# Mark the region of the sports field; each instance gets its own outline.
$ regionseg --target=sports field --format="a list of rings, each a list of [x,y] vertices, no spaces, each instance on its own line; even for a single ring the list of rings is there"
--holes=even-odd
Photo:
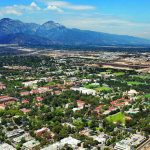
[[[122,112],[118,112],[120,113],[117,113],[113,115],[111,115],[106,118],[109,122],[113,123],[117,123],[118,122],[122,124],[123,125],[125,125],[125,116]]]

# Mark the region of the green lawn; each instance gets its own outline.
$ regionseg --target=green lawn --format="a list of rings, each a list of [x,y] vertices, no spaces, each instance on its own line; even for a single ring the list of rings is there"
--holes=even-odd
[[[140,85],[145,84],[145,83],[133,81],[130,81],[126,83],[129,85]]]
[[[87,84],[89,85],[85,85],[84,87],[90,89],[94,89],[98,87],[99,87],[99,85]]]
[[[117,76],[122,76],[126,74],[123,72],[115,72],[114,75]]]
[[[132,77],[143,79],[150,79],[150,76],[148,75],[133,75]]]
[[[145,98],[150,98],[150,92],[149,94],[145,94]]]
[[[97,92],[106,91],[108,92],[111,91],[111,88],[103,86],[98,85],[88,84],[89,85],[85,85],[84,87],[89,89],[93,89],[97,91]]]
[[[99,92],[104,91],[108,92],[111,91],[111,88],[103,86],[102,87],[98,87],[94,89]]]
[[[109,73],[110,72],[100,72],[100,74],[105,75]]]
[[[125,115],[121,112],[118,113],[113,115],[111,115],[106,118],[109,122],[114,123],[120,122],[122,125],[125,125]]]
[[[57,84],[54,82],[50,82],[45,85],[49,86],[53,86]]]
[[[112,71],[113,70],[109,69],[105,71],[111,73]]]

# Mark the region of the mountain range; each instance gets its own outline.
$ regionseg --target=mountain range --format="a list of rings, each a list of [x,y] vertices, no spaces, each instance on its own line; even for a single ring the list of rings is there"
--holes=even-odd
[[[58,45],[63,45],[78,46],[82,45],[91,46],[111,46],[128,45],[132,46],[143,45],[150,45],[150,40],[145,39],[141,38],[124,35],[118,35],[105,33],[101,32],[97,32],[85,30],[75,29],[68,28],[60,24],[56,23],[52,21],[49,21],[41,25],[33,23],[25,23],[21,21],[8,18],[4,18],[0,20],[0,44],[8,44],[29,45],[39,45],[43,46]]]

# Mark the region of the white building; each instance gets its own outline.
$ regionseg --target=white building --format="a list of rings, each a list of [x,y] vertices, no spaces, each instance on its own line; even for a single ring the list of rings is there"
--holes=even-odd
[[[130,143],[135,146],[137,146],[144,142],[146,139],[146,137],[145,137],[140,134],[133,134],[130,139]]]
[[[59,142],[57,142],[51,145],[49,145],[46,147],[40,150],[60,150],[61,149],[67,144],[73,148],[74,149],[78,148],[77,144],[78,145],[81,141],[80,141],[76,139],[71,137],[68,137],[63,139]]]
[[[35,80],[33,81],[29,81],[21,83],[26,87],[31,87],[35,85],[39,82],[39,80]]]
[[[13,146],[6,143],[2,143],[1,145],[0,143],[0,150],[16,150]]]
[[[136,109],[131,108],[127,111],[126,112],[126,113],[131,114],[135,114],[139,113],[139,108],[134,108]]]
[[[105,143],[109,136],[103,133],[102,133],[97,136],[91,136],[92,138],[102,144],[106,144]]]
[[[65,122],[67,123],[62,123],[63,126],[72,127],[70,128],[75,128],[75,126],[70,123]]]
[[[27,142],[23,144],[22,149],[23,150],[40,150],[40,142],[33,139],[33,140]]]
[[[128,96],[133,96],[138,94],[139,93],[135,90],[133,89],[129,91],[128,92]]]
[[[66,137],[68,138],[65,138],[60,141],[60,145],[64,146],[66,144],[70,145],[72,148],[78,147],[76,146],[82,141],[80,141],[76,139],[71,137]]]
[[[127,140],[123,140],[121,141],[116,143],[115,148],[114,146],[114,150],[134,150],[132,146],[131,147],[131,143],[130,145]]]
[[[79,91],[81,93],[89,95],[91,94],[92,95],[96,95],[96,91],[92,89],[88,89],[83,87],[72,87],[71,90],[75,91]]]
[[[116,150],[134,150],[134,147],[136,147],[143,143],[146,139],[145,137],[139,134],[133,134],[130,138],[123,140],[117,143],[116,144],[114,148]]]
[[[26,141],[28,141],[33,139],[30,135],[29,133],[24,133],[23,135],[15,137],[14,139],[13,137],[13,142],[16,144],[20,143],[23,137]]]
[[[60,149],[60,145],[58,141],[57,143],[52,144],[47,146],[47,147],[40,149],[43,150],[59,150]]]
[[[16,129],[8,132],[7,130],[6,134],[7,138],[10,138],[18,136],[23,134],[24,132],[24,130],[22,129]]]

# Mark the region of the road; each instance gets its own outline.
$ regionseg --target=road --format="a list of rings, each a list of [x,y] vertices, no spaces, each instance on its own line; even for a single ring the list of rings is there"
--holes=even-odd
[[[150,150],[150,138],[146,141],[135,150]]]

